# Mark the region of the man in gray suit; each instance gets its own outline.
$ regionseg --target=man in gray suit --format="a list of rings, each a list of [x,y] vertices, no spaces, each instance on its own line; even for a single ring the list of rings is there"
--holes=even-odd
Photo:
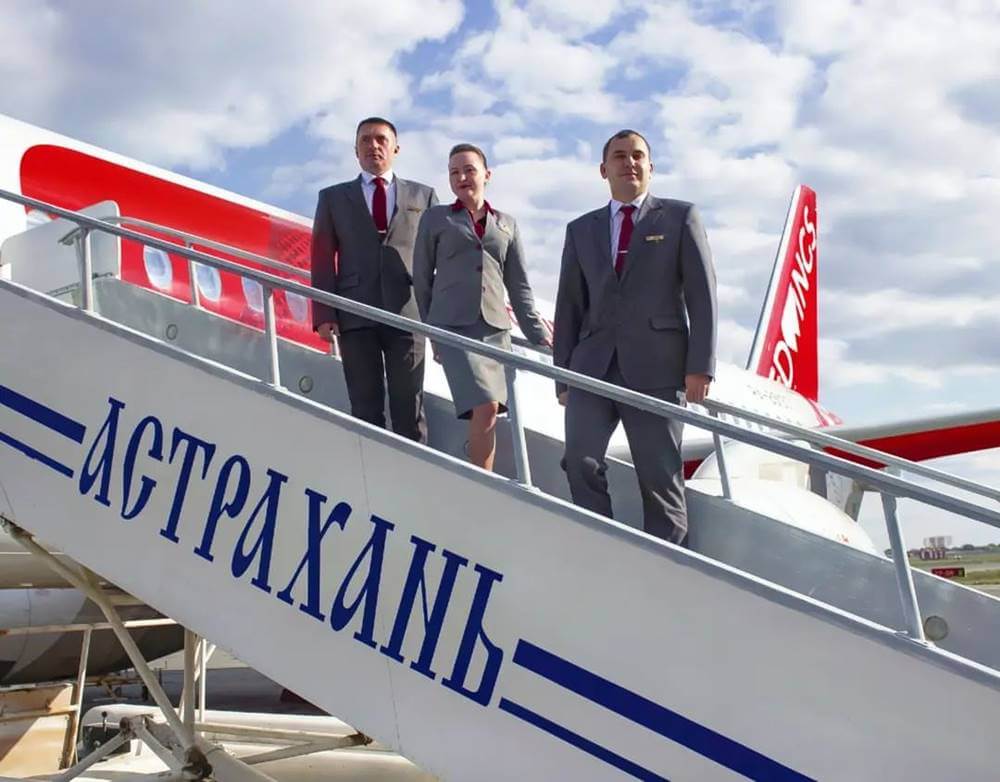
[[[416,320],[420,319],[412,290],[412,253],[420,216],[438,200],[432,187],[396,177],[391,167],[399,149],[395,125],[380,117],[363,119],[357,126],[355,152],[363,172],[357,178],[320,190],[312,237],[312,286]],[[385,428],[385,390],[387,382],[392,431],[416,441],[426,442],[427,434],[423,408],[424,338],[313,302],[314,329],[329,343],[337,336],[353,416]]]
[[[600,173],[608,182],[612,198],[610,204],[574,220],[567,228],[555,311],[554,364],[674,403],[683,391],[689,403],[704,400],[714,373],[717,312],[714,269],[704,229],[692,203],[654,197],[647,192],[653,167],[647,141],[634,130],[621,130],[605,144]],[[675,543],[684,543],[688,531],[680,450],[682,424],[557,383],[560,402],[566,406],[566,468],[574,502],[600,514],[612,516],[604,459],[608,441],[620,420],[625,428],[642,496],[645,532]]]

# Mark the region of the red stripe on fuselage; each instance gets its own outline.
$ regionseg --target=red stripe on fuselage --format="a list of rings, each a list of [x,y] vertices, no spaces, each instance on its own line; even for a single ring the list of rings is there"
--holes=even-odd
[[[77,210],[105,200],[115,200],[123,215],[153,222],[286,263],[303,270],[300,282],[308,279],[311,231],[306,227],[256,209],[72,149],[54,145],[37,145],[24,152],[20,168],[22,194],[68,209]],[[184,301],[192,300],[187,260],[171,254],[171,282],[168,290],[153,285],[146,271],[142,247],[131,241],[122,241],[121,279]],[[220,274],[221,290],[217,302],[202,297],[202,306],[209,311],[261,328],[263,315],[251,306],[239,276],[224,272]],[[275,291],[275,308],[279,335],[317,349],[329,349],[313,333],[307,307],[304,319],[301,306],[291,307],[283,291]],[[255,269],[254,263],[230,257],[232,261]],[[292,275],[268,270],[279,276],[288,277]],[[207,251],[225,259],[225,253]]]

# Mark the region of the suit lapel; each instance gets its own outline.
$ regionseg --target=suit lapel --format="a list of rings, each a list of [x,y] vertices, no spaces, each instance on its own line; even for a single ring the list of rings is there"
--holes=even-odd
[[[595,241],[598,251],[597,260],[601,267],[600,274],[609,274],[614,277],[614,267],[611,252],[611,227],[610,206],[595,212],[592,223]]]
[[[413,206],[411,202],[412,194],[411,189],[408,182],[396,176],[395,181],[396,192],[395,197],[394,213],[390,218],[386,234],[386,240],[391,235],[395,227],[402,220],[401,215],[405,214],[407,208]]]
[[[505,219],[498,219],[496,213],[491,211],[487,213],[486,220],[486,226],[483,239],[484,243],[489,238],[496,239],[498,243],[501,238],[513,239],[513,232]]]
[[[647,195],[636,214],[635,225],[638,226],[651,210],[661,209],[661,204],[659,199],[651,195]]]
[[[463,209],[459,210],[455,210],[449,207],[447,214],[447,218],[449,222],[461,231],[465,235],[468,240],[477,244],[479,243],[479,239],[472,226],[470,216],[467,210]]]
[[[482,239],[476,238],[478,244],[489,252],[500,264],[503,269],[513,240],[513,228],[507,218],[490,210],[486,215],[485,226]]]
[[[662,211],[662,205],[659,199],[651,195],[647,195],[636,214],[633,232],[621,277],[619,283],[624,283],[633,267],[637,262],[636,257],[642,248],[649,224],[656,220]]]
[[[370,230],[374,235],[378,236],[378,232],[375,226],[373,218],[365,200],[364,194],[362,188],[362,178],[360,174],[351,184],[348,190],[348,197],[350,201],[355,207],[355,211],[359,213],[356,222],[357,226],[363,226],[362,230]]]

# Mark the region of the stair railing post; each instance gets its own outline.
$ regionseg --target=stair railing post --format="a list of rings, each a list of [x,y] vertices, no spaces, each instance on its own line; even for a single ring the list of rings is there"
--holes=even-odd
[[[517,481],[528,488],[532,487],[532,482],[524,429],[519,413],[516,391],[516,371],[514,367],[504,366],[508,393],[507,409],[508,417],[511,428],[512,443],[515,471]]]
[[[201,308],[201,301],[200,290],[198,286],[196,271],[199,264],[194,260],[188,257],[187,261],[191,294],[191,304],[197,308]],[[185,248],[189,250],[193,249],[192,243],[186,239],[184,243]]]
[[[268,382],[276,388],[281,386],[277,336],[274,306],[274,290],[269,286],[263,286],[263,295],[265,330],[265,336],[267,341],[269,370],[268,375]]]
[[[713,432],[714,452],[715,450],[717,464],[719,471],[723,495],[724,499],[732,500],[732,492],[721,435],[717,432]],[[719,415],[717,411],[713,409],[709,411],[712,417],[718,419]]]
[[[93,269],[90,237],[91,229],[81,227],[74,240],[78,261],[80,280],[81,301],[80,308],[87,312],[93,312],[94,304],[93,279]]]
[[[908,635],[916,641],[926,642],[910,566],[906,548],[898,516],[897,497],[882,490],[881,497],[894,564],[901,605]]]

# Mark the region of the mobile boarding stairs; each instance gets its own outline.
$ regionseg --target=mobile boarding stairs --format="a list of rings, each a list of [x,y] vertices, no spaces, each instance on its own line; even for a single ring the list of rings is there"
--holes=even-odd
[[[194,710],[195,633],[362,731],[346,743],[378,740],[444,780],[817,780],[990,779],[1000,765],[1000,601],[909,567],[896,509],[899,497],[999,527],[998,491],[844,441],[711,402],[707,416],[376,310],[191,248],[192,238],[173,231],[177,244],[137,232],[141,220],[102,220],[1,191],[0,198],[56,215],[29,262],[79,264],[73,304],[15,282],[0,279],[0,512],[10,533],[103,607],[111,625],[120,621],[96,583],[110,581],[188,628],[184,706],[175,711],[153,679],[146,682],[166,721],[154,738],[178,778],[267,779],[204,740]],[[337,361],[276,337],[272,293],[278,288],[497,359],[508,368],[510,423],[500,435],[497,475],[471,468],[462,457],[464,430],[446,399],[427,398],[432,448],[416,444],[349,418]],[[679,549],[632,528],[642,517],[631,466],[611,459],[609,473],[619,524],[566,502],[561,443],[532,429],[532,411],[517,406],[517,390],[557,380],[711,431],[715,438],[719,491],[688,490],[692,550]],[[740,483],[727,476],[725,454],[736,442],[808,464],[815,475],[838,474],[880,493],[893,552],[890,560],[806,532],[739,505]],[[122,282],[114,273],[121,241],[135,241],[260,283],[265,303],[263,332]],[[832,448],[891,466],[886,473],[828,454]],[[144,678],[149,672],[123,627],[119,635]],[[277,272],[279,263],[216,247]],[[729,422],[731,416],[766,426],[767,433]],[[52,559],[49,548],[69,555],[79,566]],[[59,778],[72,779],[93,757]],[[962,490],[967,500],[932,486]]]

